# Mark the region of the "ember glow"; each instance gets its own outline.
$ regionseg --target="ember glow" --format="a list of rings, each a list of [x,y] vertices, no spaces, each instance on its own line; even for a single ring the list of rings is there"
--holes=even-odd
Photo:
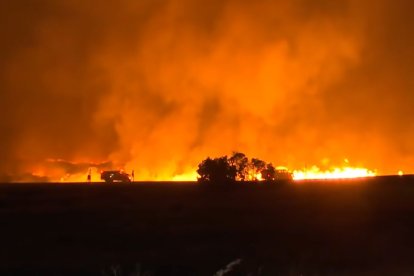
[[[0,45],[0,182],[17,181],[80,181],[85,179],[89,167],[123,168],[128,172],[135,169],[135,180],[195,180],[194,169],[206,157],[236,151],[296,170],[314,165],[326,172],[322,159],[329,156],[331,165],[324,175],[362,175],[357,166],[350,171],[340,164],[344,155],[364,167],[378,169],[377,174],[394,174],[400,170],[407,174],[414,173],[413,67],[414,31],[414,1],[404,0],[316,0],[259,0],[255,1],[185,0],[45,1],[0,1],[0,33],[3,41]],[[304,178],[323,173],[311,169],[312,173],[303,171],[296,172]]]

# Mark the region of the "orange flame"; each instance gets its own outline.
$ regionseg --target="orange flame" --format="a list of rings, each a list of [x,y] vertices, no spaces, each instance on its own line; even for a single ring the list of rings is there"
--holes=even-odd
[[[348,166],[340,168],[341,167],[334,168],[330,170],[324,171],[320,170],[317,166],[314,166],[309,169],[301,170],[297,170],[293,171],[293,180],[322,179],[349,179],[354,178],[373,177],[377,175],[375,171],[370,170],[366,168],[350,167]]]
[[[350,166],[349,162],[346,158],[343,167],[333,167],[327,170],[323,170],[316,166],[300,170],[289,170],[285,167],[276,167],[277,170],[286,172],[292,174],[293,180],[322,179],[345,179],[367,177],[372,177],[377,175],[376,171],[374,171],[361,167],[354,167]],[[33,169],[32,175],[40,177],[46,177],[53,182],[88,182],[88,174],[90,174],[90,182],[102,182],[100,176],[102,169],[95,166],[91,166],[76,173],[69,173],[63,169],[46,167],[47,166],[39,166]],[[173,175],[166,173],[162,173],[155,175],[148,174],[145,170],[135,170],[134,180],[138,181],[197,181],[198,174],[195,167],[188,167],[187,169],[178,174]],[[262,181],[263,179],[261,173],[252,170],[248,172],[248,180],[255,180]],[[403,171],[398,171],[399,176],[404,175]],[[133,171],[130,167],[125,171]],[[74,165],[78,163],[70,163]]]

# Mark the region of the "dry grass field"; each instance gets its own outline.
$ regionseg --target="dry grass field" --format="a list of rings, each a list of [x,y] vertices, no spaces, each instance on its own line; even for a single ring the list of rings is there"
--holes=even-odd
[[[414,275],[414,177],[401,177],[381,177],[365,180],[341,181],[322,181],[275,184],[201,185],[194,183],[69,184],[0,184],[0,275],[213,275],[228,264],[236,260],[242,260],[229,275]]]

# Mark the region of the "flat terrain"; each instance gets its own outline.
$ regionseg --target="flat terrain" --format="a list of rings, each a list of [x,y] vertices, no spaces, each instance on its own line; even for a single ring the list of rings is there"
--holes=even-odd
[[[237,273],[228,275],[316,275],[414,275],[414,177],[402,177],[379,177],[374,179],[353,181],[326,181],[276,184],[245,184],[221,186],[190,183],[72,184],[0,184],[0,275],[212,275],[233,261],[240,259],[242,263],[234,268]]]

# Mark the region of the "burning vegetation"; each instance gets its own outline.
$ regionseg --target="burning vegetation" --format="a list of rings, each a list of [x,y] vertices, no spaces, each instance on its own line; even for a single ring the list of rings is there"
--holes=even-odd
[[[414,122],[411,118],[414,101],[412,72],[414,40],[413,18],[414,1],[401,0],[275,1],[167,0],[125,0],[103,3],[96,1],[46,1],[3,1],[0,5],[0,33],[5,42],[0,45],[0,153],[0,181],[27,181],[47,179],[51,181],[85,181],[88,168],[92,168],[92,179],[102,169],[124,168],[128,172],[136,168],[136,180],[196,180],[197,163],[207,156],[215,156],[241,149],[250,156],[258,156],[273,163],[280,162],[293,170],[294,178],[360,176],[376,173],[381,174],[412,173],[414,161]],[[342,165],[344,155],[353,160],[357,166]],[[331,160],[328,168],[322,161],[327,157]],[[109,159],[112,165],[100,167]]]
[[[342,179],[368,177],[376,176],[376,172],[363,168],[356,168],[349,165],[342,168],[334,168],[330,170],[324,171],[315,166],[310,169],[290,171],[284,167],[275,167],[271,164],[256,158],[249,159],[245,154],[236,152],[230,157],[224,156],[217,158],[207,158],[200,163],[197,170],[199,182],[215,182],[219,183],[223,182],[246,181],[281,181],[319,179]],[[350,163],[347,159],[345,163]]]

